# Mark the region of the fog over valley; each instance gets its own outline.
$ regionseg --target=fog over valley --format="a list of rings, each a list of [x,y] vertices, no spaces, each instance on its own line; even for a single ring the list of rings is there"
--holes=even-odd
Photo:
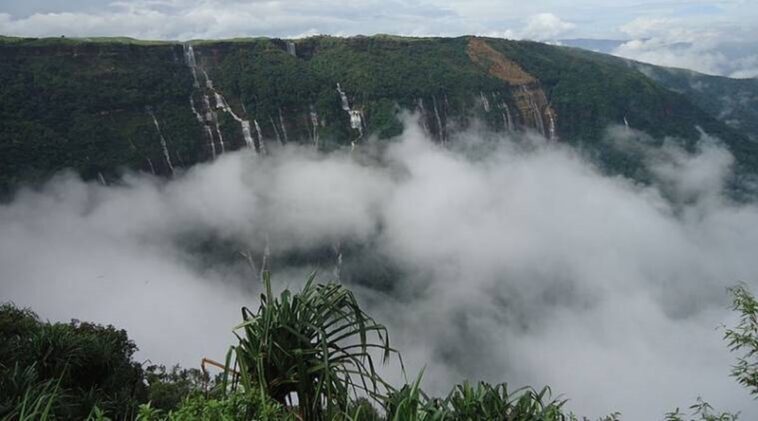
[[[561,141],[550,141],[534,133],[493,133],[475,124],[443,145],[428,136],[415,115],[404,115],[404,133],[384,142],[372,137],[329,153],[294,144],[271,148],[267,157],[248,149],[222,154],[216,160],[181,169],[170,179],[132,171],[109,185],[83,180],[73,171],[63,171],[41,186],[20,188],[0,209],[0,296],[52,320],[82,319],[124,328],[140,348],[137,359],[196,368],[203,356],[223,361],[243,305],[256,309],[262,288],[258,271],[270,268],[275,291],[300,288],[313,269],[319,281],[339,280],[353,290],[366,311],[389,329],[392,346],[403,354],[408,379],[392,364],[380,369],[394,382],[412,381],[423,368],[425,391],[443,396],[453,384],[467,379],[551,388],[569,400],[566,408],[593,418],[619,410],[629,420],[658,419],[677,406],[686,408],[700,395],[715,407],[742,412],[741,419],[756,419],[758,411],[749,394],[729,376],[734,357],[723,342],[724,326],[736,323],[727,288],[742,283],[758,289],[758,205],[751,194],[733,195],[735,157],[717,138],[705,133],[688,150],[672,137],[654,148],[646,134],[622,125],[607,127],[603,141],[610,148],[634,147],[649,180],[637,180],[603,170],[592,156]]]
[[[294,0],[9,0],[0,2],[0,421],[231,421],[758,421],[758,32],[758,3],[754,0],[545,0],[527,3],[510,0],[312,1]]]

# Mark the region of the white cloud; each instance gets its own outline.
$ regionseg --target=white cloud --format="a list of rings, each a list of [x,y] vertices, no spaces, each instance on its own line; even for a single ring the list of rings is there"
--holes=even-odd
[[[561,20],[558,16],[551,13],[541,13],[528,17],[526,26],[523,30],[522,37],[535,40],[552,40],[565,35],[569,31],[577,27],[572,23]]]
[[[732,60],[732,72],[726,76],[734,78],[758,78],[758,55],[750,55]]]
[[[0,13],[0,33],[27,36],[130,36],[138,38],[160,39],[224,38],[260,35],[290,37],[301,34],[324,33],[339,35],[369,34],[383,32],[408,34],[423,30],[431,18],[438,24],[451,16],[451,12],[441,7],[422,5],[396,1],[392,2],[366,1],[349,3],[327,0],[316,3],[301,0],[284,2],[280,1],[265,1],[247,2],[235,0],[210,0],[206,1],[178,0],[167,2],[156,2],[145,0],[124,2],[112,2],[98,9],[69,10],[63,11],[42,11],[25,15],[12,15],[8,13]]]
[[[666,18],[638,18],[622,26],[619,30],[632,39],[622,44],[613,51],[615,55],[657,65],[689,69],[708,74],[735,77],[754,77],[758,72],[758,50],[753,46],[757,35],[754,28],[742,28],[726,27],[716,24],[709,26],[688,21],[684,19]]]
[[[541,41],[551,41],[563,36],[576,28],[575,24],[561,20],[558,16],[551,13],[538,13],[527,17],[520,26],[515,29],[510,29],[480,32],[475,35],[511,39],[523,39]]]
[[[37,191],[24,190],[11,203],[0,205],[0,287],[4,296],[54,319],[80,318],[125,327],[141,347],[140,358],[195,366],[201,356],[223,356],[241,305],[254,305],[257,287],[235,252],[250,247],[258,257],[267,240],[272,249],[276,284],[299,284],[303,268],[288,265],[287,252],[344,246],[346,266],[376,258],[397,268],[391,291],[377,292],[364,283],[354,286],[371,314],[388,325],[396,347],[402,351],[412,376],[426,365],[426,388],[437,394],[464,378],[508,381],[511,386],[548,384],[570,399],[569,408],[593,417],[619,409],[627,419],[653,419],[702,395],[720,409],[743,410],[746,418],[757,415],[751,398],[727,375],[732,358],[715,327],[731,319],[724,288],[742,279],[757,289],[755,251],[758,247],[758,205],[732,203],[722,194],[723,179],[730,174],[731,155],[704,137],[701,152],[693,155],[668,146],[663,153],[647,152],[657,185],[645,187],[623,178],[604,176],[567,146],[528,137],[492,145],[471,132],[458,138],[459,152],[433,145],[414,124],[385,153],[320,155],[294,146],[262,160],[247,152],[231,153],[164,183],[146,175],[131,175],[122,186],[104,187],[64,175]],[[320,257],[324,279],[337,258],[330,252]]]
[[[647,63],[670,67],[684,68],[707,74],[718,75],[724,75],[725,69],[729,62],[726,56],[716,50],[695,45],[678,45],[670,43],[658,38],[651,38],[647,39],[636,39],[624,43],[614,50],[612,54]]]

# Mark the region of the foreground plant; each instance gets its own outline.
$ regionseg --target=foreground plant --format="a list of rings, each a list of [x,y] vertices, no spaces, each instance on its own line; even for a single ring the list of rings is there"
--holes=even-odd
[[[737,413],[724,412],[720,413],[714,411],[713,407],[707,402],[700,397],[698,397],[696,403],[690,406],[691,416],[689,417],[678,408],[673,411],[666,414],[665,417],[665,421],[734,421],[738,420],[739,414]]]
[[[383,402],[391,388],[377,372],[374,358],[378,355],[384,364],[396,350],[391,348],[386,328],[376,322],[361,309],[353,293],[338,283],[314,284],[315,273],[309,277],[302,291],[295,293],[285,290],[278,298],[272,294],[270,274],[265,271],[263,278],[265,293],[261,297],[261,303],[256,313],[247,308],[242,309],[243,322],[235,330],[239,343],[231,348],[235,368],[226,372],[238,371],[240,384],[247,390],[257,384],[261,391],[282,405],[293,404],[295,399],[301,418],[309,420],[331,419],[347,412],[352,400],[363,394],[379,402]]]
[[[253,420],[297,421],[292,413],[288,412],[280,405],[272,401],[266,396],[255,390],[249,391],[238,390],[219,398],[210,397],[200,394],[189,396],[174,410],[170,411],[159,410],[148,403],[140,406],[136,421],[220,421]]]
[[[0,419],[14,419],[10,414],[20,414],[19,408],[38,407],[29,404],[35,396],[49,395],[51,384],[57,384],[51,406],[45,416],[50,418],[53,414],[58,419],[86,419],[95,405],[104,415],[116,419],[131,419],[138,404],[144,401],[147,395],[142,366],[132,358],[138,347],[128,338],[124,330],[74,320],[69,323],[53,323],[42,321],[32,310],[19,308],[10,303],[0,304]]]
[[[732,374],[740,384],[747,388],[752,395],[758,397],[758,302],[744,284],[730,289],[733,297],[733,309],[741,315],[737,326],[725,331],[724,337],[731,351],[741,353],[732,369]]]
[[[50,380],[45,382],[30,386],[26,390],[22,398],[13,409],[2,418],[3,421],[9,420],[28,421],[46,420],[54,418],[54,410],[60,403],[61,394],[60,385],[60,380]]]
[[[458,384],[445,398],[430,398],[421,388],[421,375],[412,383],[395,390],[377,374],[374,358],[386,362],[396,351],[390,347],[386,329],[361,310],[352,292],[337,284],[315,284],[313,274],[298,294],[286,290],[276,297],[272,292],[270,275],[263,272],[264,292],[257,312],[242,308],[243,322],[234,329],[239,343],[231,348],[225,364],[214,363],[224,371],[215,381],[203,371],[151,366],[144,371],[130,359],[135,348],[124,332],[88,324],[42,324],[33,312],[8,305],[0,306],[0,354],[9,358],[0,359],[0,421],[78,419],[101,421],[116,419],[148,421],[217,420],[455,421],[462,420],[543,421],[576,421],[580,418],[564,411],[565,400],[553,398],[550,387],[511,389],[505,384]],[[731,350],[741,352],[732,374],[755,395],[758,387],[758,302],[744,286],[731,289],[740,319],[737,326],[724,332]],[[677,409],[666,414],[665,421],[736,421],[739,413],[718,412],[700,398],[687,414]],[[127,396],[102,395],[102,388],[81,388],[96,380],[96,385],[120,384]],[[135,373],[145,375],[147,393],[133,406],[139,396],[129,387]],[[615,412],[597,421],[619,421],[621,415]]]
[[[510,391],[506,383],[494,385],[483,382],[473,386],[467,382],[455,386],[448,396],[444,399],[429,398],[420,387],[421,374],[415,382],[390,395],[388,403],[388,420],[397,421],[476,420],[511,421],[566,421],[575,419],[570,415],[564,413],[562,408],[566,401],[551,398],[551,389],[546,387],[539,391],[529,388],[522,388]]]

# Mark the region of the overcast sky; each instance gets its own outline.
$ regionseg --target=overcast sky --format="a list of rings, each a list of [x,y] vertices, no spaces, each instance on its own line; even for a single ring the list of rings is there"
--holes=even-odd
[[[345,35],[387,33],[403,35],[430,35],[451,36],[471,34],[546,41],[568,38],[603,38],[632,41],[609,52],[627,57],[664,65],[689,68],[706,73],[736,77],[754,77],[758,75],[758,25],[758,3],[753,0],[619,0],[611,2],[600,0],[563,0],[524,2],[519,0],[354,0],[281,1],[239,0],[145,0],[121,1],[74,0],[1,0],[0,5],[0,34],[27,36],[129,36],[138,38],[184,40],[196,38],[222,38],[248,36],[298,37],[316,34]]]
[[[697,0],[620,0],[612,2],[597,0],[523,2],[512,0],[440,0],[434,1],[360,0],[349,2],[333,0],[306,1],[172,0],[101,1],[91,0],[5,0],[0,7],[0,31],[10,34],[27,35],[126,35],[144,38],[177,39],[263,35],[287,37],[315,33],[345,35],[383,33],[418,35],[496,34],[541,39],[560,37],[626,38],[643,35],[665,21],[679,30],[732,31],[741,32],[756,24],[758,8],[752,0],[701,1]]]

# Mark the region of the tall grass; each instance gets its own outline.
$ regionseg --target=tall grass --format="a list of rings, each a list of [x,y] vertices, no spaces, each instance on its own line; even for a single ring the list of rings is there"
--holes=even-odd
[[[491,385],[482,381],[474,387],[467,382],[455,386],[448,396],[444,399],[428,398],[421,388],[421,374],[415,382],[402,388],[391,396],[387,406],[388,410],[388,420],[398,421],[477,420],[509,421],[513,420],[524,421],[561,421],[574,419],[562,410],[566,400],[551,399],[551,391],[547,386],[539,391],[529,388],[523,388],[509,391],[507,384]]]
[[[28,421],[49,420],[54,419],[54,408],[59,402],[61,395],[60,380],[51,380],[27,387],[22,399],[18,403],[13,410],[3,417],[3,421]]]

